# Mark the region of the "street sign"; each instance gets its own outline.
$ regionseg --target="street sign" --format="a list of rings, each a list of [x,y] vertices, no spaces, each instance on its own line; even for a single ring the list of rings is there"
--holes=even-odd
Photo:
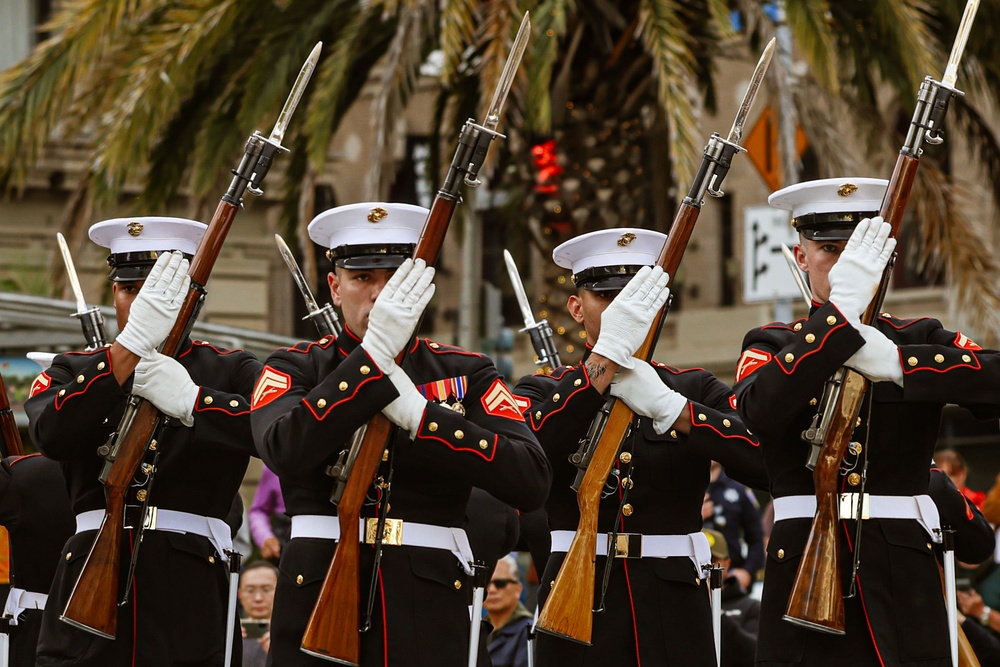
[[[798,234],[790,225],[789,212],[766,206],[752,206],[746,208],[744,213],[743,292],[743,301],[747,303],[800,299],[801,295],[781,250],[781,245],[785,244],[791,248],[798,243]]]

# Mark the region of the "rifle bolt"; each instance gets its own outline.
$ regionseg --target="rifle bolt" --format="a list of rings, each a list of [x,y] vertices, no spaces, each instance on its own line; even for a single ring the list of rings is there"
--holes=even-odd
[[[102,457],[107,457],[110,452],[110,447],[106,445],[101,445],[97,450],[98,455]]]

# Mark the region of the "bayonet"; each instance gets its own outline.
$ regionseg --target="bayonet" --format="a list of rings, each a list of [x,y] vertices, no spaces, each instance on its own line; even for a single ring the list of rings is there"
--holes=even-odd
[[[280,146],[291,118],[301,99],[318,62],[323,42],[317,42],[304,62],[274,126],[268,140]]]
[[[464,172],[463,182],[467,185],[475,188],[482,183],[477,176],[485,161],[490,144],[496,137],[507,138],[502,134],[496,131],[502,111],[522,58],[530,35],[530,15],[526,11],[493,95],[490,105],[486,112],[483,123],[479,124],[472,119],[468,120],[463,127],[459,138],[459,145],[453,164],[458,163],[459,170]],[[459,184],[450,170],[442,189],[444,193],[457,198]]]
[[[495,130],[499,123],[500,116],[528,42],[530,34],[530,25],[529,12],[525,12],[507,60],[503,69],[489,107],[484,118],[483,127],[491,131]]]
[[[738,144],[742,138],[743,128],[753,104],[755,98],[771,61],[775,49],[776,39],[772,38],[762,52],[752,76],[728,136],[728,141]]]
[[[773,37],[762,52],[747,88],[731,129],[727,138],[723,138],[716,132],[712,134],[705,149],[703,159],[684,203],[700,209],[706,193],[715,197],[723,197],[722,184],[730,169],[732,158],[739,152],[747,152],[739,143],[742,136],[743,128],[773,56],[776,41]]]
[[[93,350],[104,346],[107,342],[107,336],[104,327],[104,321],[99,306],[89,307],[84,297],[72,256],[64,237],[61,233],[57,233],[57,241],[67,270],[67,274],[77,305],[77,312],[72,315],[80,320],[87,346],[86,350]]]
[[[341,329],[338,317],[331,304],[327,303],[320,307],[311,290],[308,283],[291,251],[280,235],[276,234],[274,236],[280,254],[288,267],[299,290],[302,295],[309,313],[302,319],[311,319],[322,336],[330,335],[336,337],[340,335]]]
[[[965,48],[979,5],[979,0],[968,0],[960,24],[942,79],[942,84],[953,89],[957,81],[958,70]]]
[[[517,267],[510,253],[505,248],[504,253],[504,259],[513,288],[524,319],[525,327],[520,331],[528,333],[536,354],[535,364],[539,366],[555,368],[561,365],[557,348],[555,344],[551,327],[545,319],[538,321],[534,319]]]
[[[302,66],[269,137],[265,137],[256,131],[249,141],[252,143],[256,142],[255,150],[247,153],[255,161],[255,168],[245,189],[258,197],[263,194],[260,185],[270,168],[274,157],[280,151],[289,151],[281,144],[289,123],[302,97],[317,64],[323,43],[318,41]]]

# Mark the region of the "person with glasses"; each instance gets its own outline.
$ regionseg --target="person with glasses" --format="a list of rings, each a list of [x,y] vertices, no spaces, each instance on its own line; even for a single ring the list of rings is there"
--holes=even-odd
[[[487,596],[484,601],[483,605],[493,630],[488,639],[488,649],[493,667],[528,667],[528,635],[532,620],[532,614],[520,601],[523,587],[520,581],[518,563],[511,554],[499,560],[487,587]]]
[[[702,510],[712,459],[722,463],[731,477],[756,488],[766,488],[766,475],[756,440],[737,417],[730,388],[703,369],[683,369],[634,357],[655,316],[669,299],[668,276],[654,265],[667,236],[647,229],[621,228],[588,233],[565,242],[553,251],[555,263],[571,271],[577,290],[566,303],[570,314],[585,330],[587,342],[581,363],[556,368],[551,374],[524,377],[514,391],[530,403],[524,414],[553,466],[553,484],[546,504],[552,536],[552,552],[540,581],[539,600],[542,606],[562,565],[580,519],[577,493],[570,488],[578,469],[569,460],[610,396],[622,400],[634,411],[637,423],[623,442],[604,488],[599,508],[595,582],[572,581],[575,586],[594,586],[595,607],[606,610],[594,615],[591,647],[547,634],[536,635],[536,666],[683,665],[687,667],[716,667],[712,622],[703,566],[711,561],[709,543],[702,531]],[[616,549],[609,559],[609,535],[616,535]]]
[[[241,620],[243,640],[243,667],[264,667],[270,642],[270,634],[269,629],[278,577],[278,568],[267,560],[257,560],[247,566],[241,574],[238,592],[238,597],[245,616]]]

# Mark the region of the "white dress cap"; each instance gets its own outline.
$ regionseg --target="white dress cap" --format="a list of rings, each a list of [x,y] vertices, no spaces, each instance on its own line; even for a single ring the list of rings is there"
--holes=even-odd
[[[774,192],[768,199],[768,203],[775,208],[791,211],[793,227],[810,240],[841,240],[849,238],[854,228],[861,219],[878,215],[888,183],[885,179],[854,177],[843,177],[809,181],[795,184]]]
[[[651,230],[635,228],[613,228],[584,234],[562,243],[553,250],[553,259],[558,266],[571,270],[575,284],[588,289],[620,289],[640,267],[654,265],[668,238],[665,234]]]
[[[185,254],[193,256],[207,227],[204,223],[181,218],[154,216],[145,217],[117,218],[95,223],[89,230],[89,238],[99,245],[110,249],[111,255],[140,252],[157,252],[179,250]]]
[[[340,206],[320,213],[308,225],[309,236],[318,245],[331,249],[346,246],[416,244],[427,218],[429,210],[417,205],[379,202],[367,202]]]

